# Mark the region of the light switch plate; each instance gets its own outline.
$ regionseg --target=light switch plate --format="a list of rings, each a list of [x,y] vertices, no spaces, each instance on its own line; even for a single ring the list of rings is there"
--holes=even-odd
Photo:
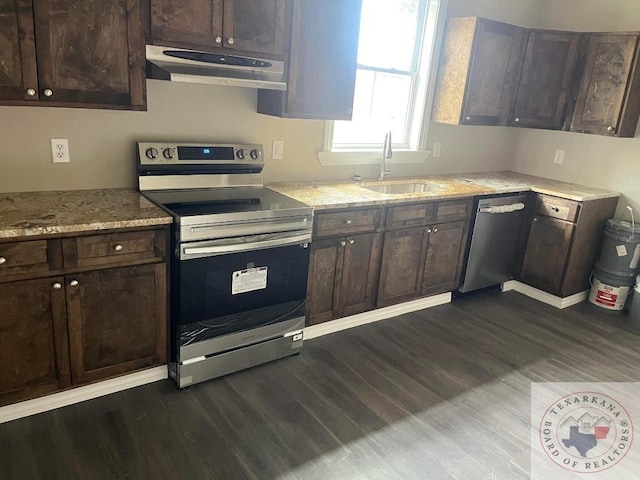
[[[435,142],[433,148],[433,157],[435,158],[440,157],[441,153],[441,143],[439,142]]]
[[[561,164],[563,163],[565,151],[560,149],[557,149],[555,155],[553,162],[553,163],[557,164]]]
[[[275,141],[274,139],[272,149],[272,159],[277,160],[282,160],[284,156],[284,141]]]

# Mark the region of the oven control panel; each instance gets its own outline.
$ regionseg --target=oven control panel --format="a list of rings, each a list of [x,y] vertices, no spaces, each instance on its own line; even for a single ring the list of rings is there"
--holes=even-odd
[[[208,165],[223,164],[252,165],[259,166],[264,163],[263,145],[258,144],[226,144],[204,143],[171,143],[141,142],[137,144],[139,161],[141,165],[174,165],[195,164]]]

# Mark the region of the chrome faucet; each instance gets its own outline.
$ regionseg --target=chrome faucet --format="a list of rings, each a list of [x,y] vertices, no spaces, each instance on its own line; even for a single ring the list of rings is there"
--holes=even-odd
[[[380,168],[378,180],[384,180],[385,176],[391,174],[391,167],[390,160],[393,156],[392,145],[392,135],[390,129],[385,135],[383,147],[383,153],[380,165]]]

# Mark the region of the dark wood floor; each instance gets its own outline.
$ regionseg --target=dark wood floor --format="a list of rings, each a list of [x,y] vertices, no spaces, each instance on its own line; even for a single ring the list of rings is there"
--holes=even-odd
[[[530,381],[640,381],[640,334],[619,324],[622,320],[596,311],[586,304],[560,311],[512,292],[487,294],[305,342],[303,354],[196,386],[181,393],[167,380],[43,414],[0,425],[0,479],[297,479],[528,479],[530,459],[529,439]]]

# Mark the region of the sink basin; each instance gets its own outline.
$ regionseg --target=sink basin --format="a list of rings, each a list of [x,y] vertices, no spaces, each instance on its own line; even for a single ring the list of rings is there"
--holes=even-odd
[[[400,194],[421,193],[425,193],[437,191],[441,191],[443,189],[438,186],[425,183],[403,183],[401,184],[366,185],[362,185],[361,188],[362,188],[379,193],[388,194]]]

